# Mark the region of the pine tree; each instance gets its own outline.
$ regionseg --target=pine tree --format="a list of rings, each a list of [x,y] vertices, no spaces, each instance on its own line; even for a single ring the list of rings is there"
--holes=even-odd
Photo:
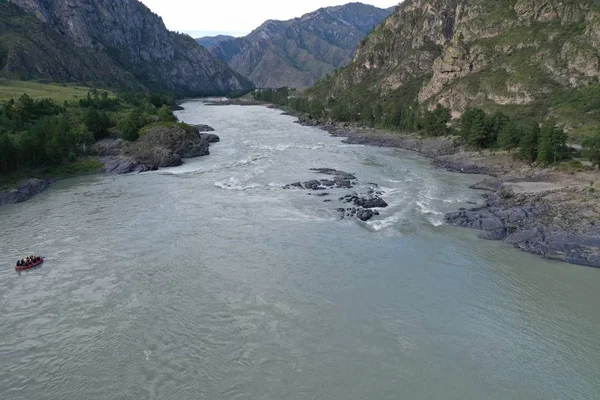
[[[108,117],[104,111],[98,112],[94,107],[90,107],[86,113],[83,120],[85,124],[88,128],[90,132],[94,135],[95,139],[98,140],[105,137],[109,134],[108,130],[110,127],[110,121]]]
[[[471,146],[476,148],[480,148],[484,146],[486,135],[485,137],[486,121],[487,116],[483,110],[478,108],[470,108],[464,112],[460,120],[460,129],[463,140]]]
[[[500,112],[496,112],[486,120],[485,137],[484,148],[492,148],[498,146],[498,137],[503,128],[507,125],[510,120],[508,116]]]
[[[375,121],[375,118],[371,106],[367,103],[366,102],[363,106],[361,115],[362,117],[362,122],[366,125],[370,127],[374,125]]]
[[[552,163],[553,158],[552,147],[552,138],[554,127],[544,124],[540,130],[540,134],[538,142],[537,163],[541,165],[546,165]]]
[[[514,121],[510,121],[503,127],[498,136],[498,140],[497,142],[499,147],[504,150],[508,150],[509,154],[514,148],[518,147],[520,140],[521,132],[518,126]]]
[[[451,115],[449,109],[446,108],[438,104],[438,105],[434,111],[427,111],[425,112],[423,121],[426,134],[433,136],[441,136],[447,133],[448,131],[447,123],[451,120]]]
[[[405,129],[412,132],[420,130],[421,120],[418,105],[415,104],[406,108],[403,113],[404,114],[403,127]]]
[[[568,148],[566,143],[568,138],[567,134],[564,130],[557,127],[554,127],[551,143],[552,150],[553,156],[553,162],[555,163],[558,161],[567,157],[568,152]]]
[[[529,162],[533,162],[537,159],[538,149],[538,143],[540,135],[540,128],[538,123],[534,122],[526,130],[521,138],[519,146],[519,156],[524,160]]]
[[[377,125],[382,123],[383,109],[381,103],[377,102],[373,109],[373,111],[374,121]]]
[[[584,140],[582,144],[583,150],[583,155],[591,161],[594,166],[600,166],[600,130],[592,136],[588,137]]]
[[[541,127],[538,147],[537,162],[546,165],[555,163],[566,156],[567,150],[566,142],[567,138],[567,134],[563,130],[556,127],[554,121],[549,121]]]
[[[0,171],[7,171],[12,169],[16,169],[16,166],[11,164],[16,160],[16,149],[9,135],[5,133],[0,134]]]

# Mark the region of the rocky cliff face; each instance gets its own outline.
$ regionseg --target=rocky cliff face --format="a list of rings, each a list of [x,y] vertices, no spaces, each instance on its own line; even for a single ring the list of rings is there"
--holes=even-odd
[[[209,49],[212,53],[227,63],[236,71],[252,80],[257,87],[298,87],[309,86],[315,80],[348,63],[356,46],[371,29],[391,13],[390,9],[386,10],[359,3],[351,3],[343,6],[324,8],[289,21],[268,21],[244,38],[237,38],[221,41]]]
[[[165,27],[162,19],[136,0],[10,0],[11,2],[37,17],[45,26],[74,48],[85,54],[96,54],[103,58],[109,58],[113,64],[130,73],[143,85],[151,89],[166,90],[182,95],[198,95],[224,93],[251,89],[251,84],[214,57],[190,37],[168,31]]]
[[[567,128],[577,129],[591,123],[590,116],[572,117],[577,105],[565,100],[581,95],[581,99],[597,91],[600,78],[600,58],[597,50],[600,37],[600,3],[594,0],[569,1],[549,0],[502,0],[496,1],[474,0],[407,0],[358,47],[351,65],[330,81],[330,93],[341,93],[352,85],[366,85],[383,93],[401,90],[408,82],[423,81],[418,97],[420,103],[431,109],[439,103],[451,109],[456,118],[468,107],[475,105],[490,109],[523,107],[529,112],[551,114],[563,121]]]
[[[20,8],[7,2],[1,2],[0,7],[0,74],[4,77],[27,80],[49,79],[63,82],[67,81],[82,82],[92,85],[105,83],[107,87],[114,83],[120,83],[133,89],[141,89],[141,85],[136,80],[134,76],[118,65],[107,55],[90,50],[76,48],[64,37],[32,15],[28,15]]]

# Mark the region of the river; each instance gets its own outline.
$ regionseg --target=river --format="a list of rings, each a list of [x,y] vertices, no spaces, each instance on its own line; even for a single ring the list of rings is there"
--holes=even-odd
[[[0,399],[400,399],[600,399],[600,270],[546,261],[499,243],[480,240],[475,232],[442,225],[443,213],[481,201],[480,194],[467,188],[482,177],[455,174],[433,168],[428,160],[405,150],[348,145],[318,129],[294,124],[293,118],[263,107],[210,107],[191,100],[178,115],[185,122],[210,124],[221,138],[207,157],[190,160],[180,167],[136,175],[80,177],[56,182],[49,190],[25,203],[0,207]],[[334,168],[356,174],[360,189],[376,182],[390,206],[366,224],[352,218],[340,219],[338,198],[349,191],[331,190],[330,203],[303,190],[282,190],[287,183],[325,177],[309,168]],[[35,251],[48,257],[44,267],[18,275],[13,268],[16,257]]]

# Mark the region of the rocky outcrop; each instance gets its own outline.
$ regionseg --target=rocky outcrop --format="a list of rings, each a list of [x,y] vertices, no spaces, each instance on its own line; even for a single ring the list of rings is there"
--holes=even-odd
[[[44,180],[36,179],[27,180],[19,183],[14,190],[6,192],[0,192],[0,206],[10,204],[20,203],[28,200],[32,197],[46,190],[53,181],[53,180],[49,178]]]
[[[35,77],[59,81],[91,78],[104,81],[105,86],[113,85],[134,87],[173,92],[178,95],[198,96],[242,92],[252,89],[251,83],[226,66],[188,36],[168,31],[161,18],[137,0],[9,0],[14,4],[35,16],[41,24],[28,21],[27,27],[35,26],[41,33],[35,37],[43,46],[27,41],[32,37],[26,32],[22,33],[24,40],[15,41],[7,68],[13,73],[25,77]],[[53,55],[59,62],[54,68],[42,58],[48,54]],[[15,20],[14,26],[24,25],[21,20]],[[73,54],[76,64],[70,66]],[[61,70],[60,66],[64,66],[66,70]]]
[[[87,152],[91,155],[99,156],[104,164],[106,173],[117,174],[122,174],[134,172],[143,172],[165,167],[180,166],[183,162],[183,158],[190,158],[209,155],[209,142],[193,127],[175,123],[169,126],[160,125],[144,129],[142,137],[136,142],[129,142],[118,139],[104,139],[93,145]]]
[[[483,231],[480,237],[490,240],[502,240],[522,250],[548,258],[586,266],[600,267],[600,229],[593,220],[587,221],[581,218],[582,213],[572,209],[578,206],[569,197],[574,194],[572,188],[554,193],[550,192],[534,195],[515,194],[509,189],[502,187],[495,192],[484,195],[486,202],[483,207],[446,214],[445,220],[450,225],[469,228]],[[488,189],[493,188],[496,184],[488,181],[476,186]],[[549,201],[549,196],[561,196],[560,200]]]
[[[197,124],[199,125],[193,125],[193,127],[197,129],[199,133],[206,132],[213,132],[214,130],[215,129],[210,126],[202,124]]]
[[[192,127],[181,124],[175,124],[171,126],[158,126],[145,129],[143,136],[138,141],[135,145],[139,151],[149,148],[163,148],[177,155],[182,158],[190,158],[209,155],[209,143]]]
[[[244,38],[234,38],[218,41],[209,47],[210,51],[242,75],[248,77],[257,87],[305,87],[334,70],[348,63],[356,46],[371,29],[391,13],[391,9],[381,9],[368,5],[357,3],[352,3],[341,6],[323,8],[290,21],[268,21]]]
[[[149,171],[150,169],[133,158],[125,156],[110,156],[108,157],[102,157],[101,160],[104,165],[104,169],[105,173],[119,175],[117,174],[139,173]]]

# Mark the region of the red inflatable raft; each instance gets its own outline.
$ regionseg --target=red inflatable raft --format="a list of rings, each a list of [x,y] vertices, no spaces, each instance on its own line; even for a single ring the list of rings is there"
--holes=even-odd
[[[18,266],[20,265],[15,266],[15,270],[17,271],[21,271],[30,269],[38,266],[44,263],[44,258],[42,257],[40,257],[39,261],[23,266]]]

